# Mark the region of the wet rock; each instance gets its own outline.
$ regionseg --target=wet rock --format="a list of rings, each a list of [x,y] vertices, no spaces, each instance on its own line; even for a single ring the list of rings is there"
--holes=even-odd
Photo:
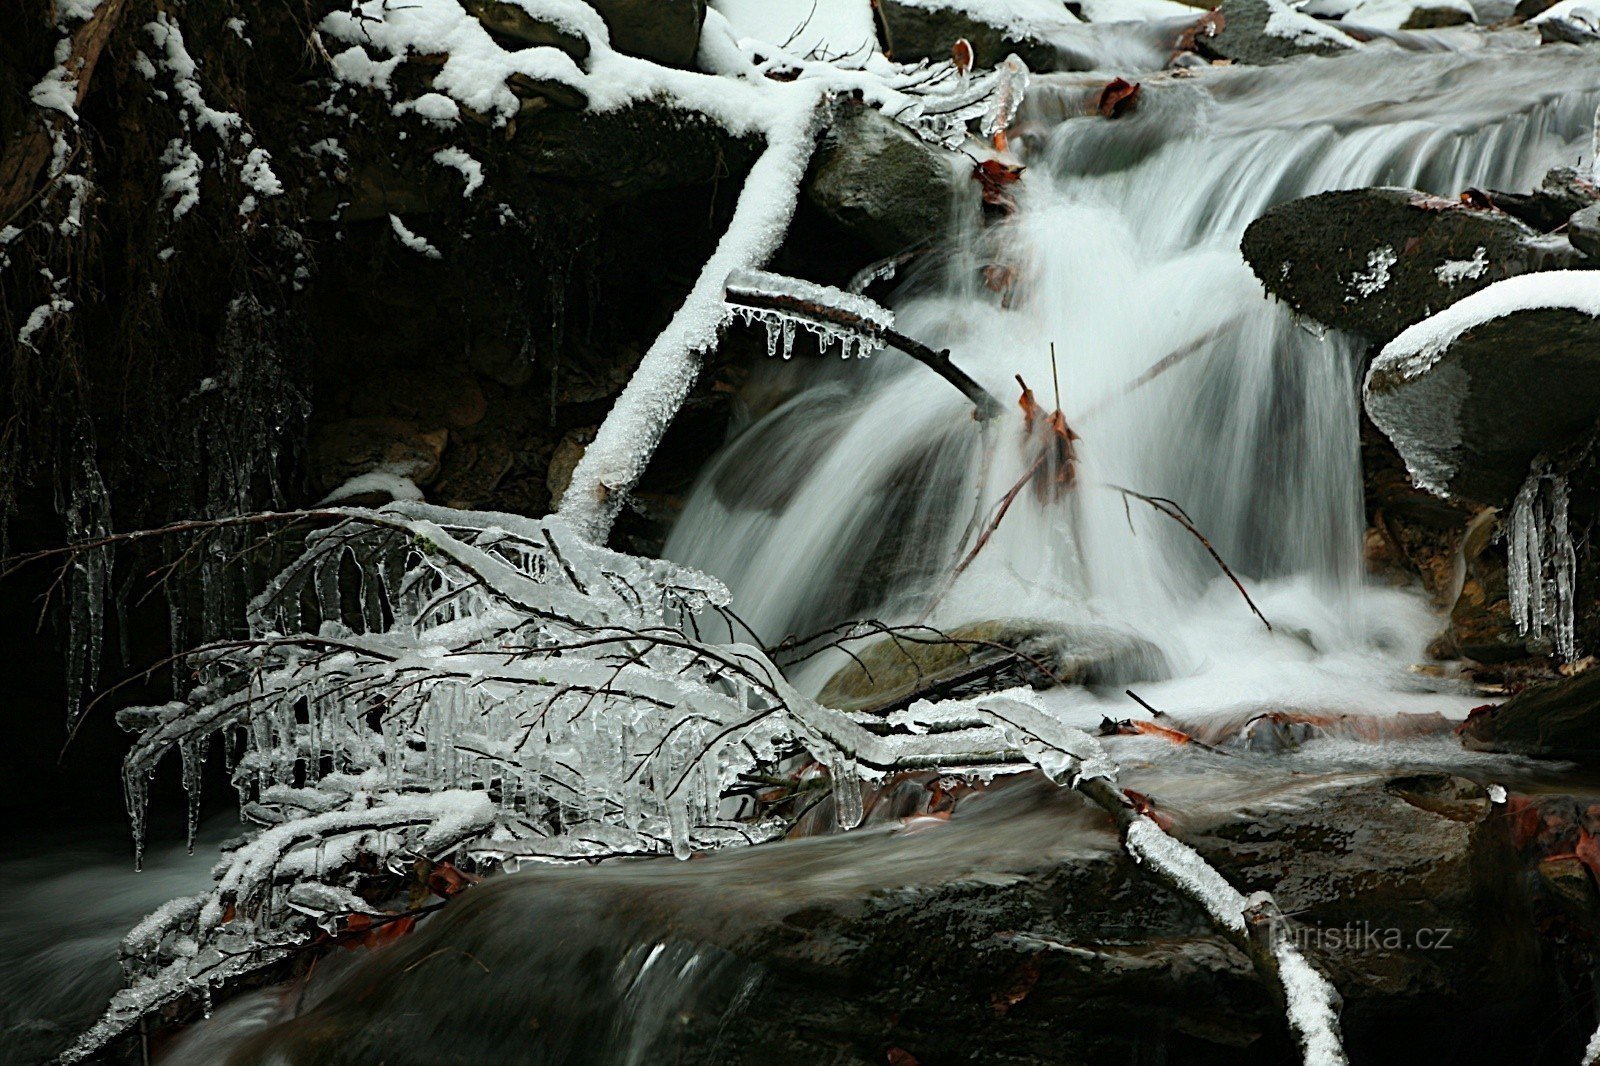
[[[706,0],[588,0],[589,5],[601,16],[609,30],[612,47],[618,51],[667,65],[688,68],[694,63],[705,16]]]
[[[1477,823],[1488,817],[1492,806],[1488,793],[1482,785],[1458,776],[1444,773],[1427,773],[1390,779],[1384,786],[1391,792],[1421,809],[1458,822]]]
[[[1012,24],[996,15],[992,21],[984,19],[982,3],[951,4],[938,7],[925,3],[904,3],[897,0],[880,0],[878,6],[888,53],[901,62],[948,59],[955,41],[966,39],[973,47],[975,67],[993,68],[1014,52],[1035,72],[1058,71],[1059,50],[1047,39],[1052,24]],[[1058,25],[1071,25],[1078,21],[1063,3]]]
[[[1592,764],[1600,763],[1600,670],[1593,670],[1558,681],[1531,686],[1495,708],[1475,712],[1460,730],[1464,745],[1472,749],[1513,753]]]
[[[1542,885],[1558,905],[1566,909],[1576,918],[1588,925],[1593,925],[1600,914],[1600,899],[1597,895],[1594,880],[1581,860],[1573,855],[1548,857],[1540,861],[1537,868]]]
[[[486,333],[474,339],[469,356],[469,364],[472,369],[486,378],[508,388],[519,388],[532,381],[534,362],[524,345],[497,333]]]
[[[1243,254],[1268,291],[1300,313],[1330,327],[1356,332],[1386,343],[1407,326],[1504,277],[1561,264],[1561,258],[1528,227],[1500,212],[1480,210],[1408,189],[1388,188],[1335,191],[1288,202],[1272,208],[1249,226],[1242,242]]]
[[[1600,199],[1600,189],[1571,167],[1557,167],[1548,171],[1538,187],[1526,194],[1496,190],[1472,190],[1466,196],[1483,201],[1486,205],[1509,214],[1542,233],[1548,233],[1565,225],[1572,215]]]
[[[513,465],[514,456],[509,443],[488,437],[481,440],[452,440],[443,458],[440,471],[432,491],[436,500],[446,506],[473,509],[484,506]]]
[[[927,144],[883,114],[852,100],[839,103],[832,125],[819,148],[807,185],[807,197],[825,214],[880,255],[892,255],[945,234],[950,224],[954,196],[967,193],[976,198],[976,184],[960,171],[959,156]]]
[[[1542,44],[1570,43],[1580,45],[1590,45],[1600,42],[1600,15],[1587,0],[1564,0],[1530,20],[1529,24],[1538,27]]]
[[[525,1058],[613,1060],[608,1042],[626,1038],[651,1061],[880,1063],[891,1046],[922,1062],[1255,1064],[1299,1061],[1281,1013],[1242,954],[1216,935],[1196,906],[1167,892],[1117,849],[1102,815],[1036,776],[1009,780],[959,801],[952,817],[697,858],[693,863],[657,862],[521,874],[489,881],[383,952],[366,955],[308,1011],[254,1039],[243,1059],[379,1061],[403,1047],[414,1061],[449,1055],[495,1062],[512,1046]],[[1561,986],[1526,899],[1532,877],[1492,819],[1446,817],[1408,801],[1377,775],[1252,787],[1246,806],[1180,820],[1175,830],[1244,890],[1273,889],[1304,952],[1330,972],[1345,1001],[1341,1018],[1353,1061],[1387,1061],[1415,1049],[1417,1061],[1504,1062],[1536,1038],[1563,1055],[1584,1046],[1587,1016],[1553,1022],[1545,1005]],[[646,953],[673,979],[624,998],[613,974],[635,972]],[[472,1016],[437,988],[471,981]],[[641,1003],[660,1004],[666,1017],[634,1013]],[[1473,786],[1439,775],[1447,788],[1470,793]],[[556,927],[559,939],[519,934]]]
[[[399,416],[429,429],[441,426],[458,429],[475,425],[483,419],[487,409],[487,401],[480,386],[469,375],[436,373],[420,370],[398,370],[366,385],[351,395],[350,411],[357,416]]]
[[[1569,242],[1586,257],[1600,264],[1600,203],[1594,203],[1572,214],[1567,225],[1567,234]]]
[[[934,687],[946,695],[967,695],[1025,684],[1044,689],[1057,683],[1091,684],[1148,678],[1163,671],[1166,663],[1159,649],[1132,635],[1100,626],[1076,626],[1021,620],[994,620],[949,629],[944,640],[932,632],[909,634],[912,639],[887,637],[855,650],[858,661],[841,668],[825,685],[817,698],[825,705],[848,710],[884,711],[901,705],[917,694]]]
[[[426,431],[413,422],[398,418],[371,417],[348,419],[320,426],[313,430],[309,444],[309,465],[312,478],[320,493],[329,492],[354,477],[372,472],[387,473],[406,478],[418,485],[427,485],[437,475],[448,436],[446,429]]]
[[[1600,418],[1600,320],[1589,313],[1588,291],[1600,288],[1600,274],[1577,270],[1507,280],[1393,341],[1374,362],[1366,383],[1366,407],[1374,422],[1393,440],[1414,476],[1433,491],[1504,508],[1513,500],[1537,455],[1559,451],[1580,441]],[[1499,314],[1505,306],[1520,308]]]
[[[1484,511],[1469,525],[1463,535],[1457,564],[1460,581],[1449,615],[1448,652],[1451,657],[1463,657],[1483,663],[1501,663],[1525,657],[1529,654],[1526,641],[1512,617],[1509,600],[1507,568],[1503,553],[1494,549],[1493,542],[1497,527],[1494,511]]]
[[[1201,37],[1196,43],[1206,56],[1245,64],[1262,65],[1306,55],[1335,55],[1354,47],[1356,42],[1338,29],[1297,12],[1281,0],[1225,0],[1216,8],[1222,27],[1213,35]]]

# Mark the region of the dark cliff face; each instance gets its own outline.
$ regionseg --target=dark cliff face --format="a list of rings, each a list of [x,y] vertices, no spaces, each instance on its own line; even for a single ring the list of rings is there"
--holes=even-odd
[[[720,235],[760,142],[731,137],[702,118],[653,106],[593,117],[567,100],[528,88],[522,115],[502,128],[469,116],[447,132],[414,114],[396,115],[380,94],[339,89],[309,32],[326,5],[190,5],[179,15],[208,105],[237,113],[252,147],[265,149],[283,192],[255,197],[239,178],[246,142],[186,130],[168,74],[147,74],[152,0],[125,0],[81,106],[76,170],[93,182],[74,230],[62,229],[68,205],[43,171],[24,198],[0,205],[0,224],[21,230],[1,247],[0,324],[8,387],[0,392],[0,501],[9,513],[12,552],[59,546],[88,460],[103,479],[111,527],[127,531],[180,518],[314,503],[352,476],[381,467],[406,475],[437,503],[540,514]],[[5,757],[21,803],[38,803],[64,781],[55,759],[64,738],[60,625],[34,633],[49,571],[13,580],[0,621],[7,648],[37,665],[17,692],[20,742]],[[619,526],[618,541],[642,551],[657,546],[673,500],[724,436],[739,359],[757,349],[734,342],[712,366],[643,488],[646,505]],[[29,0],[0,10],[0,140],[14,169],[17,144],[44,127],[29,91],[52,65],[58,33],[45,0]],[[123,737],[109,722],[116,700],[89,718],[65,761],[75,776],[101,782],[111,807]],[[125,676],[116,645],[127,636],[135,665],[165,655],[167,623],[158,597],[111,625],[105,679]],[[201,159],[196,202],[180,210],[168,148],[187,138]],[[59,292],[74,308],[37,333],[35,348],[11,343],[36,309]],[[432,159],[444,147],[459,147],[482,167],[482,183],[466,194],[470,175]],[[131,559],[115,572],[116,587],[154,568],[159,552]],[[436,260],[405,246],[390,216],[440,249]],[[396,83],[430,78],[425,61],[399,68]],[[126,695],[160,697],[159,683]]]

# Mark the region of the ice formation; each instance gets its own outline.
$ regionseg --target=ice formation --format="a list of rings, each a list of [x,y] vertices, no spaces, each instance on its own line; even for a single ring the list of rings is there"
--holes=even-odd
[[[732,314],[748,323],[760,323],[766,328],[768,354],[791,358],[796,326],[817,337],[820,348],[824,351],[837,343],[841,357],[865,358],[880,346],[883,332],[894,329],[894,317],[891,311],[866,297],[834,288],[764,271],[746,269],[733,272],[725,282]],[[759,307],[732,302],[740,294],[772,302],[792,302],[841,312],[851,325],[836,323],[799,311],[788,311],[778,307]]]
[[[1575,545],[1569,523],[1569,486],[1565,476],[1536,463],[1517,495],[1507,520],[1508,588],[1512,613],[1520,632],[1537,642],[1553,644],[1555,652],[1569,663],[1577,657],[1574,612],[1574,600],[1577,562]]]

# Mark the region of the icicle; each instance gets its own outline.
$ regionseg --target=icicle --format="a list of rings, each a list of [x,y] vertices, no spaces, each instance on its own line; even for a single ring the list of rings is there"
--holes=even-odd
[[[1542,463],[1536,465],[1519,491],[1508,518],[1508,587],[1512,613],[1520,632],[1530,638],[1530,645],[1554,645],[1554,650],[1565,662],[1576,659],[1574,600],[1576,573],[1576,552],[1569,525],[1569,486],[1565,474],[1553,473]]]

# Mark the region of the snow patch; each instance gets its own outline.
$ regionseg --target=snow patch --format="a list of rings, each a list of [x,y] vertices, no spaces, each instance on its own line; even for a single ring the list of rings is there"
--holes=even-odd
[[[438,248],[424,238],[410,230],[397,215],[390,213],[388,216],[392,229],[396,236],[404,246],[429,258],[437,260],[442,258],[442,254]]]
[[[1488,269],[1487,251],[1485,247],[1479,246],[1470,260],[1448,260],[1435,269],[1436,276],[1441,283],[1453,286],[1464,280],[1474,280],[1482,276]]]
[[[485,182],[481,163],[459,147],[448,147],[437,151],[431,157],[438,164],[450,167],[461,173],[465,180],[463,197],[470,197]]]
[[[1353,290],[1344,297],[1345,302],[1350,303],[1369,297],[1386,288],[1391,280],[1391,269],[1397,261],[1397,257],[1392,247],[1386,246],[1368,254],[1366,269],[1353,274],[1350,283]]]
[[[1346,48],[1354,47],[1357,43],[1346,34],[1292,8],[1281,0],[1265,0],[1269,13],[1263,31],[1266,35],[1286,40],[1303,47],[1330,45]]]

